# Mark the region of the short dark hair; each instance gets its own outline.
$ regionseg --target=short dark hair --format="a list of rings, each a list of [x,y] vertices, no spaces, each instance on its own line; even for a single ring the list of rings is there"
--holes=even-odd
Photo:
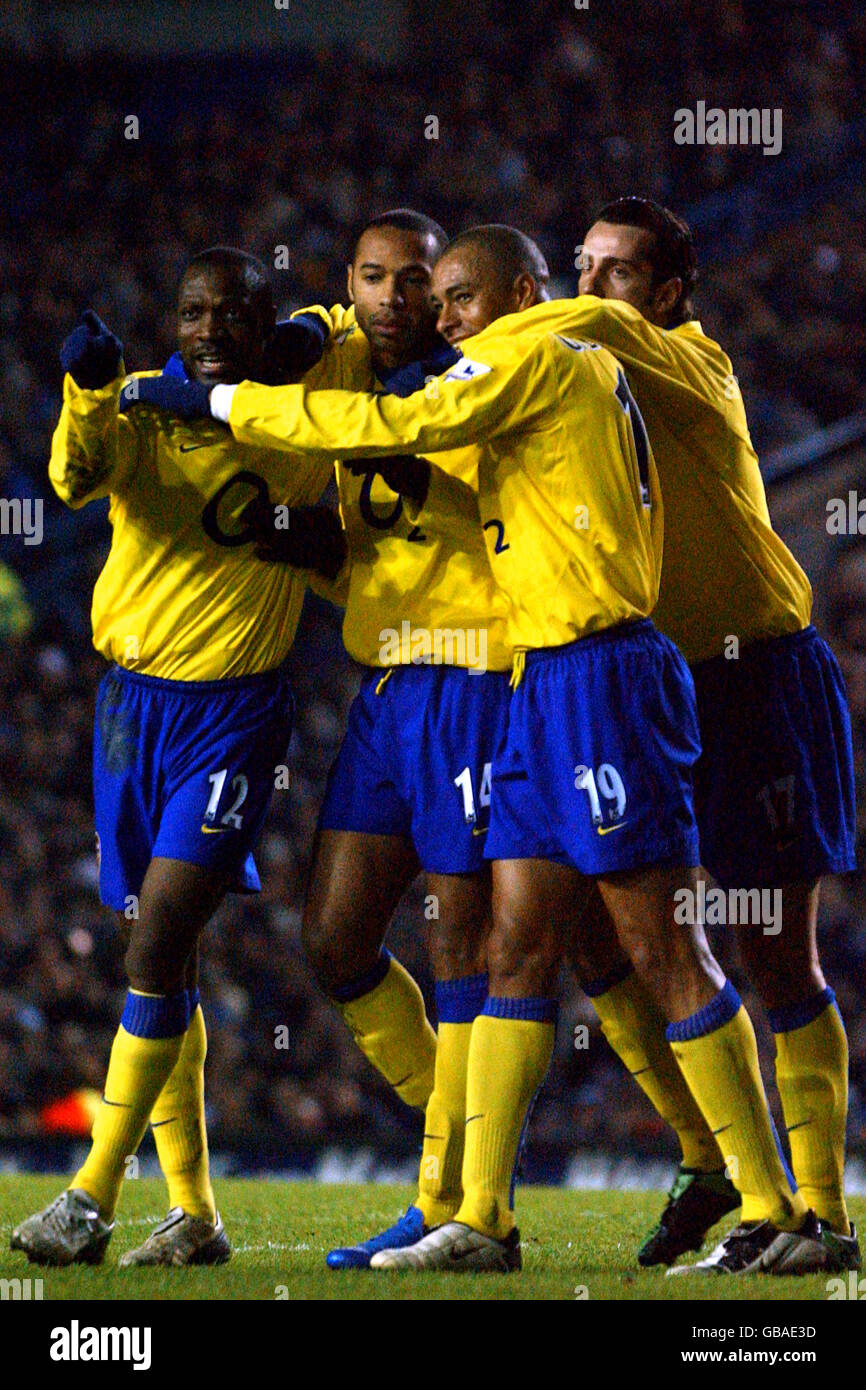
[[[475,244],[488,251],[509,284],[521,274],[530,274],[542,290],[546,290],[549,279],[549,270],[545,257],[536,243],[526,235],[517,229],[504,224],[482,224],[460,233],[446,248],[448,252],[461,246]]]
[[[244,289],[250,297],[264,321],[275,316],[274,294],[264,264],[254,256],[235,248],[219,245],[207,248],[194,256],[185,267],[184,277],[196,270],[215,267],[236,271]]]
[[[420,236],[428,236],[434,241],[436,258],[440,255],[448,243],[448,235],[439,223],[433,219],[410,208],[398,208],[383,212],[369,220],[360,228],[354,242],[354,249],[367,230],[383,227],[391,227],[401,230],[414,232]]]
[[[697,279],[697,256],[691,229],[683,219],[654,200],[631,196],[610,201],[598,213],[593,221],[642,228],[652,235],[648,254],[653,270],[653,284],[658,285],[673,277],[678,277],[682,282],[682,290],[670,313],[668,327],[674,327],[693,317],[695,312],[692,297]]]

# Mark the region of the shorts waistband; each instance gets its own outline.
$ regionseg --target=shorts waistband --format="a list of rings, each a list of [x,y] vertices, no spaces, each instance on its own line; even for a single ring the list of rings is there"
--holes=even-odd
[[[600,645],[657,631],[650,617],[624,622],[559,646],[533,649],[518,649],[515,653],[515,658],[512,673],[512,684],[515,688],[519,683],[525,668],[576,650],[587,650]]]
[[[510,673],[509,669],[478,668],[459,666],[448,663],[426,662],[400,663],[385,667],[360,666],[363,681],[369,682],[374,680],[384,684],[396,673],[438,672],[459,673],[475,680],[480,676],[490,676],[508,679]]]
[[[264,672],[205,681],[188,681],[168,679],[131,671],[114,663],[109,673],[118,676],[124,684],[136,685],[156,691],[169,691],[194,695],[218,692],[239,692],[245,690],[275,688],[289,677],[283,666]]]
[[[740,650],[738,660],[748,659],[752,657],[761,658],[770,649],[777,649],[782,644],[789,648],[807,644],[813,641],[818,636],[817,629],[811,623],[796,632],[761,638],[747,643]],[[697,671],[712,668],[715,663],[723,663],[727,666],[730,660],[724,653],[718,653],[699,662],[691,663],[691,669]]]

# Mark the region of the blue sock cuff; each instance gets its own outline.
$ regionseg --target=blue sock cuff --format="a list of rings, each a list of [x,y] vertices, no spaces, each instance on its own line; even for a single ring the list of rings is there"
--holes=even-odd
[[[437,982],[435,988],[436,1009],[439,1023],[471,1023],[483,1009],[488,996],[488,975],[484,973],[449,981]]]
[[[823,990],[795,1004],[782,1006],[776,1009],[768,1010],[768,1019],[773,1033],[782,1033],[804,1027],[813,1021],[831,1005],[836,1001],[834,991],[826,986]]]
[[[556,1023],[558,1009],[558,1000],[539,998],[499,998],[489,997],[481,1011],[481,1015],[504,1019],[530,1021],[541,1023]]]
[[[188,991],[189,1001],[190,1019],[193,1015],[200,1004],[200,992],[198,986],[194,990]]]
[[[390,952],[383,947],[376,964],[367,972],[335,990],[331,991],[331,998],[340,1003],[349,1003],[371,992],[383,981],[388,971],[392,957]]]
[[[147,1039],[164,1039],[183,1035],[188,1028],[190,1017],[190,1006],[188,992],[184,990],[171,994],[154,996],[138,994],[130,990],[127,995],[120,1023],[125,1031],[134,1036]]]
[[[693,1040],[706,1035],[722,1027],[734,1017],[741,1006],[741,1000],[736,990],[729,980],[709,1003],[684,1020],[668,1024],[666,1031],[666,1039],[670,1042],[676,1041],[681,1042]]]
[[[626,962],[607,974],[582,985],[583,992],[590,998],[596,998],[606,993],[627,978],[633,973],[633,967],[630,962]]]

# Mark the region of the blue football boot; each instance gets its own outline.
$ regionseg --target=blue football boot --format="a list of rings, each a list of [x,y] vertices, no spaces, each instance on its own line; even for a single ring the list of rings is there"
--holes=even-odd
[[[372,1256],[382,1250],[399,1249],[413,1245],[430,1231],[424,1223],[422,1212],[411,1204],[398,1222],[387,1230],[357,1245],[333,1250],[327,1254],[326,1263],[330,1269],[368,1269]]]

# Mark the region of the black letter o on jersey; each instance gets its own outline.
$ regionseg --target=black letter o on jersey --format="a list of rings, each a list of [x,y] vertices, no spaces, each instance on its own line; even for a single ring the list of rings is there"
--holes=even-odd
[[[378,530],[387,530],[394,526],[402,513],[403,505],[402,496],[398,495],[392,511],[385,516],[379,515],[373,510],[371,495],[374,474],[365,474],[360,494],[359,505],[361,516],[368,525]]]
[[[251,530],[245,526],[235,533],[227,533],[220,529],[219,520],[219,508],[228,493],[238,484],[246,484],[254,489],[258,497],[267,503],[270,499],[267,484],[263,478],[248,470],[240,470],[224,483],[205,506],[201,516],[202,527],[209,538],[217,544],[224,547],[236,547],[252,541],[254,536]]]

